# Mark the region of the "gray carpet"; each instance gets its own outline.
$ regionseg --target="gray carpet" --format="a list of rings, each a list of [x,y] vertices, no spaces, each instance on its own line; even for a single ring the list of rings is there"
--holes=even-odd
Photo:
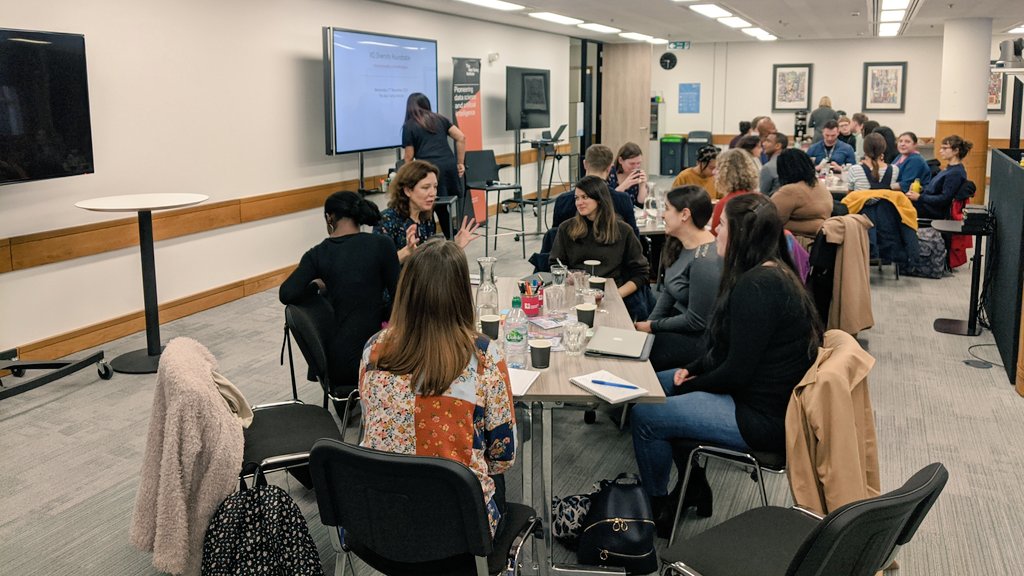
[[[1024,510],[1024,492],[1017,487],[1024,450],[1013,438],[1024,436],[1024,399],[1017,397],[1000,368],[980,369],[965,366],[968,345],[993,343],[990,332],[974,339],[937,334],[930,329],[934,317],[966,317],[970,273],[966,266],[949,279],[927,280],[873,273],[873,301],[876,326],[861,335],[878,362],[870,378],[880,447],[883,489],[893,489],[926,463],[942,461],[952,473],[948,486],[913,542],[900,553],[901,574],[1024,574],[1024,550],[1014,542]],[[103,382],[91,368],[57,382],[0,402],[0,433],[5,464],[0,472],[0,575],[155,575],[147,555],[128,546],[128,528],[144,447],[155,376],[117,375]],[[289,371],[278,364],[284,314],[274,289],[162,326],[164,340],[183,335],[196,338],[213,350],[225,372],[255,404],[289,398]],[[629,431],[620,433],[603,413],[595,425],[585,425],[579,411],[567,410],[555,414],[556,495],[587,491],[592,481],[635,470]],[[694,534],[758,503],[755,486],[742,471],[712,462],[708,472],[715,491],[715,516],[706,520],[689,517],[683,524],[684,535]],[[282,474],[270,480],[288,488],[306,515],[327,571],[333,570],[334,560],[325,528],[319,523],[313,494]],[[518,244],[506,236],[499,241],[497,274],[519,276],[532,271],[521,259]],[[104,345],[108,358],[146,345],[142,333]],[[783,477],[769,478],[772,503],[788,503],[788,489]],[[321,399],[317,385],[302,381],[299,395],[312,404]],[[520,498],[518,467],[509,475],[510,499]],[[999,361],[994,346],[976,348],[978,356]],[[554,551],[557,561],[572,562],[572,553],[560,547]],[[480,240],[469,248],[470,262],[484,251]],[[540,240],[529,239],[527,254],[536,250]],[[299,357],[296,373],[306,373]],[[4,378],[4,385],[16,384],[16,379]]]

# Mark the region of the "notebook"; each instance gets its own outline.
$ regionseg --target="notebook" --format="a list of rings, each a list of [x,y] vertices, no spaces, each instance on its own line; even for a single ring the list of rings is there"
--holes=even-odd
[[[587,345],[586,352],[587,356],[598,356],[631,359],[646,361],[649,357],[654,339],[654,335],[630,329],[625,329],[600,326],[595,329],[594,334]]]
[[[637,386],[605,370],[602,370],[569,379],[574,385],[578,386],[611,404],[616,404],[629,401],[648,394],[647,390]],[[622,387],[605,384],[598,384],[594,381],[616,384],[620,384]]]
[[[509,372],[511,383],[511,390],[514,398],[523,396],[527,392],[539,375],[539,372],[514,368],[509,368]]]

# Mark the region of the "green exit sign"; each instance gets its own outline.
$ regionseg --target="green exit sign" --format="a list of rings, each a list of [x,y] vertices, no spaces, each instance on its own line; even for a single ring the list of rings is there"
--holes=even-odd
[[[668,43],[668,48],[671,50],[685,50],[689,49],[690,45],[690,41],[676,41]]]

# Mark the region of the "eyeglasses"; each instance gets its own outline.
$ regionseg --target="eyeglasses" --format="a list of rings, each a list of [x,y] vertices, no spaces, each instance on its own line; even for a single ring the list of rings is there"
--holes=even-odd
[[[940,145],[940,149],[951,149],[951,146],[943,144],[944,145]]]

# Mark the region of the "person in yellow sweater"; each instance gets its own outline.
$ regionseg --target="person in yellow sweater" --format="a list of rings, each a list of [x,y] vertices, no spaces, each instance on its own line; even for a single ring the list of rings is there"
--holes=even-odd
[[[673,180],[672,189],[687,185],[696,185],[704,188],[713,200],[718,198],[714,181],[714,174],[716,167],[717,157],[719,152],[718,148],[712,145],[706,145],[699,149],[697,155],[697,165],[684,170]]]

